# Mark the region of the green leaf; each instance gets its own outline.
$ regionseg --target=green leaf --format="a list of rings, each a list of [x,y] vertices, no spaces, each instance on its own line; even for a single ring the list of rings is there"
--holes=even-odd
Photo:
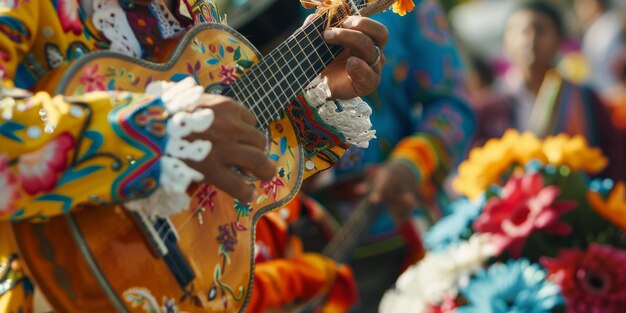
[[[246,60],[238,60],[237,63],[240,66],[246,69],[251,67],[254,63],[252,61]]]
[[[241,58],[241,51],[240,47],[236,47],[238,48],[234,51],[234,60],[237,61]]]

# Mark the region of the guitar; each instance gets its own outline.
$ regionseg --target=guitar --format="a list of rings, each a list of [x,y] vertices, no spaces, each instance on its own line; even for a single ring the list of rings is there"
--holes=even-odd
[[[68,67],[62,75],[44,80],[50,85],[39,88],[66,95],[82,94],[102,85],[109,89],[142,92],[147,84],[156,80],[178,81],[190,76],[212,93],[220,93],[234,98],[250,108],[257,116],[259,128],[269,134],[268,155],[277,161],[278,174],[271,182],[250,181],[260,196],[249,203],[240,203],[221,191],[207,185],[200,186],[194,194],[191,209],[166,219],[154,219],[128,211],[121,205],[88,207],[39,223],[20,222],[12,225],[14,237],[29,272],[56,312],[243,312],[251,295],[254,267],[254,230],[257,220],[265,213],[283,206],[296,194],[305,178],[329,167],[342,151],[342,147],[334,148],[323,162],[305,154],[302,140],[310,134],[304,119],[309,108],[294,106],[285,108],[309,82],[321,72],[342,49],[324,42],[321,34],[330,22],[335,24],[343,17],[358,13],[366,16],[388,8],[395,0],[358,0],[331,19],[326,12],[298,31],[263,59],[257,51],[244,37],[225,25],[210,23],[196,26],[190,30],[175,44],[164,45],[162,51],[171,48],[170,57],[160,63],[149,62],[110,52],[95,52],[82,57]],[[110,170],[119,171],[131,166],[133,162],[113,161]],[[85,143],[92,139],[83,135]],[[80,164],[90,166],[89,160]],[[105,152],[97,157],[108,157]]]

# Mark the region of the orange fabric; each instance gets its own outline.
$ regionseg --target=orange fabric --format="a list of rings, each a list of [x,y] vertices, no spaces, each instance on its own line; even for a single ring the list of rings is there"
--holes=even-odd
[[[437,168],[439,164],[439,160],[435,148],[428,138],[420,136],[413,136],[404,139],[398,143],[392,154],[392,158],[399,160],[404,160],[413,166],[414,173],[420,182],[429,181],[433,173]]]
[[[355,282],[351,269],[321,255],[302,252],[302,244],[298,238],[289,234],[289,224],[299,220],[304,209],[315,220],[321,219],[322,212],[317,212],[315,208],[309,208],[310,204],[306,197],[299,195],[285,207],[277,211],[265,215],[259,220],[256,230],[257,255],[251,299],[247,307],[248,312],[264,312],[269,309],[285,307],[298,302],[303,303],[319,295],[327,294],[327,300],[320,312],[335,313],[347,312],[357,299],[357,294]]]
[[[313,298],[323,292],[330,291],[329,304],[324,307],[321,312],[346,312],[356,299],[356,289],[351,270],[346,266],[338,265],[333,261],[318,254],[303,254],[291,259],[281,259],[255,265],[254,285],[251,300],[248,307],[248,311],[254,313],[291,304],[298,300],[306,301]]]

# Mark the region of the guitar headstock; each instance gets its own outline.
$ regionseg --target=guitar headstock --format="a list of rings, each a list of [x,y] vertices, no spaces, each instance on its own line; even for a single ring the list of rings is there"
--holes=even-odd
[[[356,5],[357,5],[360,15],[365,16],[370,16],[387,10],[393,6],[399,0],[355,0]]]
[[[313,8],[317,7],[318,14],[326,14],[330,17],[329,21],[329,25],[338,25],[342,20],[351,15],[369,16],[388,10],[393,6],[394,12],[403,15],[414,7],[413,0],[300,0],[303,6],[307,8]]]

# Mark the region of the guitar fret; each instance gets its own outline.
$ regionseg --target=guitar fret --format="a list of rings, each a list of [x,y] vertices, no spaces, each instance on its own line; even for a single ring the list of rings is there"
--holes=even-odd
[[[319,39],[323,39],[322,38],[318,36],[314,36],[313,35],[315,34],[311,32],[310,33],[306,33],[306,37],[309,42],[311,42],[313,47],[315,47],[313,50],[318,59],[315,60],[319,60],[323,66],[325,62],[323,58],[320,55],[317,48],[319,45],[314,43],[317,41],[317,42],[321,41],[324,42],[324,41]],[[311,38],[312,36],[313,36],[313,38]]]
[[[231,86],[231,90],[236,94],[238,99],[252,110],[256,115],[261,129],[267,127],[285,105],[292,101],[295,96],[329,63],[333,60],[342,47],[330,46],[323,40],[320,29],[324,29],[327,21],[326,16],[316,19],[275,49],[247,72],[244,76]]]

